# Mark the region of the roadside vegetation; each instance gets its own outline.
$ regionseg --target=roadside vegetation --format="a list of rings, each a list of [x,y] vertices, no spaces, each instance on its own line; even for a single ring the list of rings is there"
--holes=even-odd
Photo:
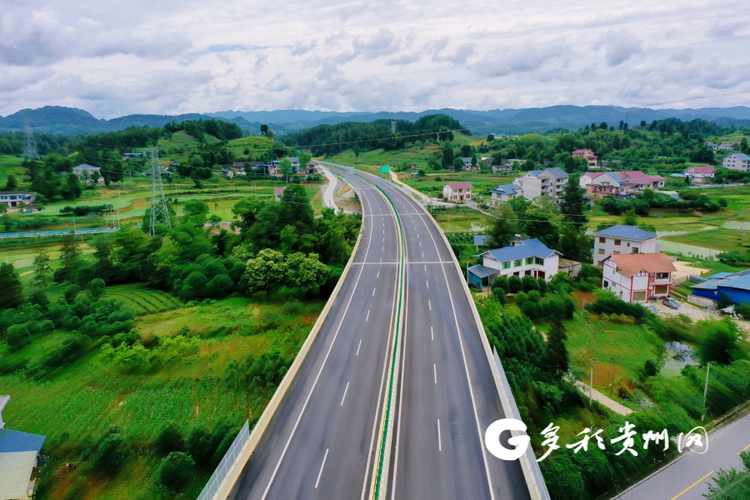
[[[342,272],[358,236],[361,218],[324,209],[317,219],[306,186],[290,182],[279,203],[256,196],[236,197],[227,208],[232,227],[211,226],[211,205],[198,198],[170,204],[171,227],[157,226],[154,238],[148,235],[149,218],[141,228],[125,223],[118,232],[92,236],[84,243],[79,236],[67,235],[48,245],[28,238],[0,248],[0,270],[0,387],[13,398],[3,415],[12,428],[48,436],[43,454],[50,457],[41,472],[35,498],[86,498],[111,499],[195,498],[247,418],[254,424],[290,366]]]

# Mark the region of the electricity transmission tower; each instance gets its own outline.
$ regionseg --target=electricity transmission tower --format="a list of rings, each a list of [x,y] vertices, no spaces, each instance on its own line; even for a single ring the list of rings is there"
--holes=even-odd
[[[25,126],[26,141],[25,144],[25,150],[24,155],[30,160],[39,160],[41,159],[39,155],[37,146],[31,129],[28,123]]]
[[[151,236],[155,235],[156,228],[157,224],[163,224],[171,228],[171,221],[169,215],[167,203],[165,198],[161,176],[161,170],[158,159],[158,153],[162,148],[149,148],[145,151],[150,152],[151,158],[151,177],[152,191],[150,213],[150,232]]]

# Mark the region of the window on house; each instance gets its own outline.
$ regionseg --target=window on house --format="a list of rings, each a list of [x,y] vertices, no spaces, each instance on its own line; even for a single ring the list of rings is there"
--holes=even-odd
[[[632,299],[633,302],[644,302],[646,299],[646,292],[644,291],[641,291],[637,292],[633,292]]]
[[[616,246],[620,246],[621,244],[621,240],[619,239],[615,239],[614,241],[614,245]]]
[[[599,248],[598,250],[598,254],[600,255],[604,255],[605,254],[605,250],[603,248]]]
[[[525,265],[530,265],[534,263],[534,259],[532,256],[531,258],[527,258],[525,262],[527,264]]]
[[[639,249],[637,247],[633,247],[632,249],[632,253],[634,254],[638,254],[639,253]]]
[[[514,261],[514,267],[517,267],[522,266],[523,261],[521,260],[523,259],[519,259],[519,260]]]
[[[659,279],[668,279],[670,274],[671,273],[656,273],[656,278]]]
[[[631,246],[629,242],[627,242],[626,246],[629,248]]]
[[[604,237],[599,237],[599,243],[604,244],[606,240]]]
[[[614,251],[613,253],[614,255],[618,255],[621,253],[618,251]]]
[[[538,258],[536,258],[535,261],[536,264],[539,265],[544,265],[544,259]]]
[[[503,262],[503,269],[510,269],[512,264],[509,260],[508,262]]]

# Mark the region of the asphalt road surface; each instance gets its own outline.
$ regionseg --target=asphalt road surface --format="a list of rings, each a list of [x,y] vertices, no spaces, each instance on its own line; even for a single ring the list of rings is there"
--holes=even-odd
[[[382,196],[360,179],[353,179],[358,186],[363,209],[364,235],[350,271],[307,357],[258,446],[246,465],[238,482],[236,499],[366,499],[370,485],[370,475],[376,455],[377,433],[385,387],[386,363],[391,356],[390,345],[396,309],[397,262],[398,252],[395,217]]]
[[[614,497],[619,500],[639,500],[643,499],[662,500],[704,500],[703,494],[708,492],[708,484],[716,484],[711,478],[722,469],[727,470],[732,468],[742,470],[743,466],[738,455],[742,450],[750,450],[750,414],[745,416],[710,434],[708,440],[708,451],[702,455],[686,450],[681,457],[645,480],[622,494]]]
[[[451,250],[424,209],[400,189],[369,175],[369,179],[382,187],[393,201],[402,220],[406,241],[407,277],[406,315],[402,362],[402,381],[398,395],[399,400],[389,486],[389,497],[395,500],[528,499],[529,495],[519,462],[502,461],[488,453],[483,443],[485,430],[492,422],[505,417],[486,355],[463,286],[463,277],[456,269]]]

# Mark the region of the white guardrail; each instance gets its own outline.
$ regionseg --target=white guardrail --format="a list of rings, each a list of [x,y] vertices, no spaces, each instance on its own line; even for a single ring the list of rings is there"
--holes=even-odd
[[[246,421],[230,447],[215,470],[210,479],[199,496],[197,500],[211,500],[219,491],[228,477],[230,472],[235,465],[238,459],[242,454],[243,450],[249,445],[251,438],[249,430],[249,420]]]

